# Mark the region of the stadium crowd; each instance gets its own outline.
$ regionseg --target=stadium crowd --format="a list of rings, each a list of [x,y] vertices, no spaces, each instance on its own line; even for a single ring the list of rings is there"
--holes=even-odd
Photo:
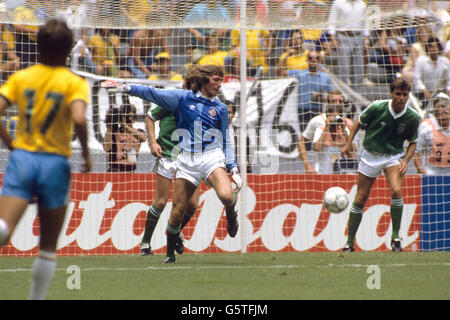
[[[302,132],[310,120],[326,109],[327,93],[337,89],[330,77],[338,78],[350,91],[366,96],[370,100],[389,97],[388,84],[401,75],[411,84],[413,96],[424,111],[432,105],[433,97],[440,92],[450,94],[450,32],[449,5],[445,2],[422,5],[421,1],[407,0],[309,0],[257,0],[248,2],[246,10],[248,22],[258,28],[247,30],[247,76],[251,79],[262,71],[265,79],[294,76],[299,80],[299,120]],[[3,24],[0,29],[2,46],[1,80],[5,81],[11,73],[37,62],[36,45],[37,25],[54,16],[64,17],[70,25],[87,26],[74,28],[75,40],[70,59],[71,70],[84,71],[103,76],[157,80],[182,80],[190,66],[211,64],[223,67],[225,71],[225,81],[238,81],[240,76],[240,34],[238,29],[198,28],[143,28],[144,26],[167,21],[180,21],[187,25],[210,21],[223,26],[240,24],[240,0],[163,1],[126,0],[118,1],[90,0],[70,0],[64,3],[51,1],[23,0],[19,1],[3,1],[4,11],[20,24]],[[269,19],[279,19],[282,26],[301,20],[306,25],[311,21],[323,21],[324,29],[311,28],[274,30],[263,29]],[[383,19],[369,25],[374,7],[381,12],[404,12],[400,14],[381,15]],[[111,21],[111,25],[123,24],[124,28],[94,28],[94,18],[106,25],[114,16],[120,21]],[[370,96],[374,91],[382,95]],[[346,94],[346,104],[351,100]]]

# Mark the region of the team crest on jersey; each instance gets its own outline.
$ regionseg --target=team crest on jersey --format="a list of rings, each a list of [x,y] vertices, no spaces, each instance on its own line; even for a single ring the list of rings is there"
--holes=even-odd
[[[191,110],[195,110],[196,108],[196,106],[192,104],[190,105],[189,106],[190,111]]]
[[[398,124],[396,131],[397,134],[399,135],[403,135],[406,129],[406,125],[403,123],[399,123],[401,124]]]
[[[208,112],[211,118],[213,119],[217,116],[217,112],[215,108],[211,108]]]

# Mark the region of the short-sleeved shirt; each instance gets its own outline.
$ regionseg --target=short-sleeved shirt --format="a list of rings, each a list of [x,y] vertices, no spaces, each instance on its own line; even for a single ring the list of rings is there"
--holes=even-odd
[[[359,117],[359,122],[365,130],[365,136],[363,141],[363,145],[365,149],[371,152],[379,154],[388,154],[393,155],[402,153],[404,150],[404,143],[407,139],[409,143],[416,142],[418,138],[418,127],[420,122],[420,118],[417,112],[407,105],[400,113],[395,114],[391,105],[393,100],[382,100],[375,102],[362,111]]]
[[[172,134],[177,128],[176,120],[174,114],[166,109],[160,106],[156,106],[156,107],[148,111],[148,115],[152,120],[156,121],[160,121],[159,125],[160,129],[159,134],[157,139],[157,143],[161,146],[162,152],[163,157],[167,158],[172,159],[173,149],[176,147],[178,140],[172,140]]]
[[[12,146],[32,152],[41,152],[58,154],[67,157],[71,155],[71,144],[73,123],[70,106],[73,101],[80,100],[89,103],[89,86],[87,81],[75,74],[65,67],[52,67],[41,64],[37,64],[25,69],[21,70],[11,76],[8,82],[0,88],[0,95],[4,97],[12,104],[17,105],[19,118],[16,135]]]

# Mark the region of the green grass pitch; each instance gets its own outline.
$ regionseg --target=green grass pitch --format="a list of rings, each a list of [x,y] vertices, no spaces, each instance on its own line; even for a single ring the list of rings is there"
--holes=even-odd
[[[48,292],[47,299],[56,300],[123,300],[250,300],[355,299],[369,300],[390,299],[450,300],[450,252],[407,252],[403,253],[381,252],[359,252],[342,254],[338,252],[317,253],[307,252],[269,253],[258,253],[185,254],[177,256],[177,262],[173,265],[162,265],[163,254],[143,257],[135,255],[58,257],[58,263],[56,272]],[[31,278],[31,269],[34,258],[0,257],[0,300],[19,299],[27,299]],[[78,283],[73,277],[76,273],[68,272],[73,264],[79,272]]]

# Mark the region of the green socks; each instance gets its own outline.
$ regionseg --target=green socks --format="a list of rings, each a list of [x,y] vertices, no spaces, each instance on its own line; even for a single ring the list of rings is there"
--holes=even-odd
[[[350,211],[350,214],[348,226],[348,236],[347,243],[350,247],[354,247],[354,242],[356,233],[360,224],[362,218],[363,208],[358,206],[357,206],[354,202]]]
[[[354,202],[350,211],[348,227],[348,234],[347,245],[353,247],[356,233],[361,222],[363,210],[363,207],[358,207]],[[399,232],[400,228],[403,209],[403,201],[401,197],[397,199],[391,199],[390,213],[391,217],[392,225],[392,239],[399,239]]]
[[[167,245],[166,256],[175,259],[175,255],[174,250],[175,252],[175,246],[178,239],[179,234],[181,230],[181,225],[177,227],[172,226],[169,222],[166,229],[167,239]]]
[[[144,233],[142,240],[142,243],[150,243],[151,238],[153,234],[155,228],[157,224],[162,211],[161,211],[152,204],[147,213],[147,217],[146,222]]]
[[[400,228],[403,209],[403,202],[402,198],[397,198],[399,199],[391,199],[390,213],[391,217],[392,225],[392,235],[391,239],[393,240],[395,239],[399,239],[399,232]]]

